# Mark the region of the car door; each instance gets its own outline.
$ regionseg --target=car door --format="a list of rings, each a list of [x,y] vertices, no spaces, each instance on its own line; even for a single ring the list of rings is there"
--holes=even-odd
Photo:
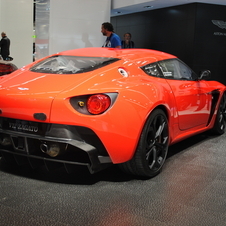
[[[199,126],[203,126],[207,125],[210,112],[211,108],[211,95],[208,91],[208,87],[206,87],[206,82],[197,80],[197,75],[185,64],[181,61],[177,59],[172,59],[159,62],[159,66],[163,73],[163,74],[171,88],[175,98],[176,102],[176,107],[178,115],[178,121],[180,130],[185,130]]]

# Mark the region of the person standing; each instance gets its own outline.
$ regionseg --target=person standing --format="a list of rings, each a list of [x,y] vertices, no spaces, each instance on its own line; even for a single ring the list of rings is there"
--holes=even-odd
[[[0,42],[0,55],[2,56],[3,60],[7,60],[8,56],[9,58],[10,52],[10,39],[7,37],[5,32],[2,32],[1,34],[2,38]]]
[[[106,22],[102,24],[101,31],[104,36],[107,36],[107,38],[103,46],[101,47],[117,48],[121,48],[121,41],[120,37],[116,34],[114,33],[114,29],[112,24],[108,22]]]
[[[135,46],[133,41],[131,41],[131,36],[132,38],[131,33],[125,33],[124,36],[124,41],[123,39],[121,44],[122,48],[134,48]]]

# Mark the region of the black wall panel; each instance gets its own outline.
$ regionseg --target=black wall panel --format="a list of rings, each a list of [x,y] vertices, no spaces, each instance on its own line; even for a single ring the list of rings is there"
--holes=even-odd
[[[134,41],[137,48],[145,48],[158,50],[170,53],[177,56],[191,67],[194,71],[198,72],[204,69],[210,69],[212,73],[212,78],[226,84],[226,76],[224,72],[224,64],[226,64],[226,24],[226,8],[225,6],[197,3],[193,3],[179,6],[131,14],[113,17],[111,19],[112,24],[114,25],[115,31],[122,39],[124,33],[129,32],[132,34],[132,40]],[[216,25],[211,21],[222,21],[222,28]]]
[[[225,84],[226,84],[226,74],[224,68],[224,64],[226,64],[226,27],[224,24],[226,20],[226,8],[225,6],[206,4],[197,4],[196,23],[195,30],[194,49],[193,68],[197,70],[197,69],[202,68],[207,68],[211,70],[212,74],[212,78],[213,78]],[[220,27],[214,24],[213,21],[216,23],[222,24],[222,26]]]

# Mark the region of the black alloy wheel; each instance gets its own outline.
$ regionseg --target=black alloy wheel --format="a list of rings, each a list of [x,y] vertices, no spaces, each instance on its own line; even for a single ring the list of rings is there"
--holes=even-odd
[[[161,109],[157,109],[152,112],[147,121],[145,125],[141,134],[137,149],[132,159],[129,161],[120,165],[121,169],[125,172],[136,175],[141,176],[148,177],[150,178],[156,176],[161,170],[164,164],[167,154],[168,150],[169,136],[168,121],[166,115]]]
[[[214,126],[212,131],[213,131],[214,134],[220,135],[224,133],[226,128],[226,94],[224,93],[221,99],[220,103],[216,117]]]

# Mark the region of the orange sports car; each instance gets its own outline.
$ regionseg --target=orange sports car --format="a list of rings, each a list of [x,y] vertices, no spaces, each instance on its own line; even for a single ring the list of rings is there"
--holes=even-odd
[[[124,172],[145,177],[153,177],[160,172],[165,162],[169,145],[196,134],[209,130],[218,135],[225,133],[226,117],[226,86],[216,81],[210,81],[210,71],[206,70],[197,75],[184,63],[173,55],[157,51],[144,49],[82,48],[61,52],[41,59],[10,74],[0,77],[0,151],[2,158],[9,162],[15,160],[19,165],[27,162],[34,168],[42,163],[49,169],[55,166],[63,165],[68,172],[76,165],[87,166],[90,172],[94,173],[116,163]]]

